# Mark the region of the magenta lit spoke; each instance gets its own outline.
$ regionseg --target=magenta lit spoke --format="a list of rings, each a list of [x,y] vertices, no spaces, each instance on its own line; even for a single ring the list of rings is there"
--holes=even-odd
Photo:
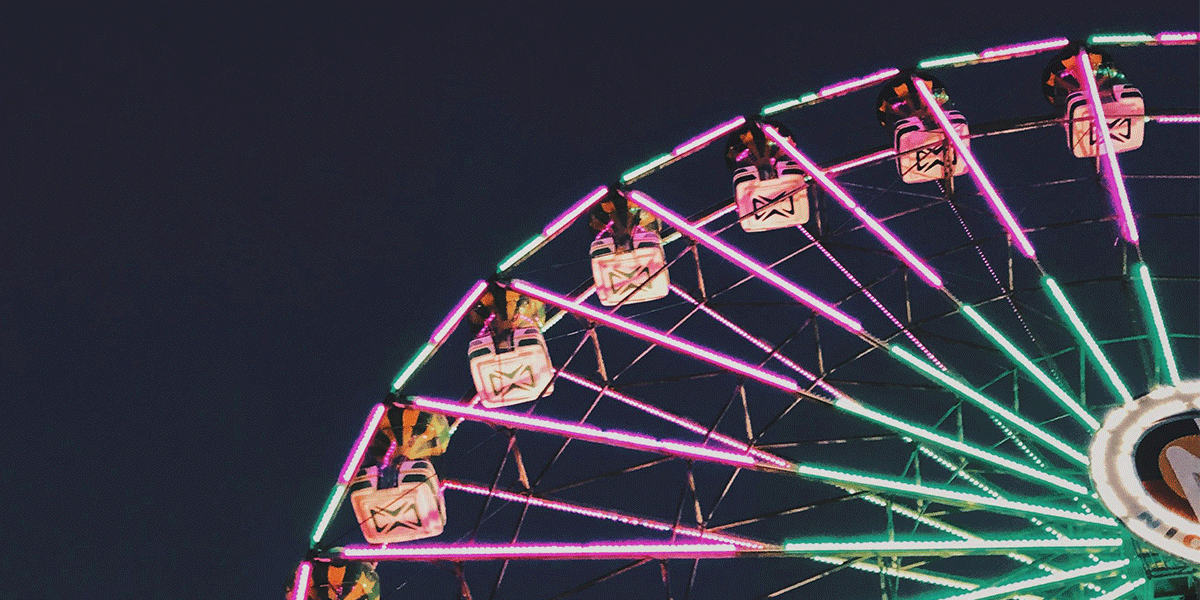
[[[414,406],[432,412],[495,425],[562,436],[573,439],[697,460],[751,468],[759,466],[753,458],[743,453],[730,452],[678,441],[658,439],[640,434],[616,430],[606,430],[590,425],[574,423],[504,411],[472,407],[448,400],[410,395],[409,400]]]
[[[920,259],[889,230],[865,210],[840,186],[829,177],[812,161],[802,153],[773,127],[763,126],[763,131],[769,137],[793,159],[847,210],[869,229],[876,238],[889,248],[925,282],[936,289],[941,289],[943,285],[941,278],[930,266]]]
[[[967,162],[970,175],[988,202],[994,214],[1009,233],[1021,254],[1031,259],[1036,259],[1036,253],[1033,246],[1016,220],[1013,214],[992,184],[969,148],[951,123],[945,111],[938,103],[924,83],[915,76],[912,80],[912,85],[920,94],[924,103],[937,120],[945,136],[954,146],[958,156]]]
[[[521,280],[513,280],[508,285],[513,290],[548,304],[578,315],[584,316],[614,329],[692,357],[718,367],[753,379],[789,393],[798,393],[800,389],[797,383],[791,379],[732,358],[672,335],[657,330],[548,291]]]
[[[732,131],[743,125],[746,121],[745,117],[740,116],[721,124],[685,142],[674,149],[671,154],[674,157],[680,157],[702,147]]]
[[[435,329],[435,333],[430,337],[430,342],[435,345],[440,345],[453,330],[478,299],[486,288],[486,282],[480,280],[469,290],[439,326]]]
[[[370,413],[352,449],[345,462],[338,482],[344,485],[349,483],[361,466],[367,449],[371,440],[375,433],[386,410],[386,406],[382,404],[377,404]]]
[[[304,561],[299,566],[294,580],[292,594],[288,600],[306,600],[311,583],[312,565],[310,561]]]
[[[526,493],[516,493],[460,481],[442,481],[442,488],[478,495],[493,497],[501,500],[520,503],[583,516],[651,529],[656,531],[677,533],[681,535],[725,543],[747,548],[766,548],[765,544],[736,536],[684,526],[674,526],[669,523],[629,515],[617,512],[534,496]]]
[[[1081,48],[1076,58],[1079,78],[1085,85],[1087,92],[1087,102],[1091,111],[1092,125],[1096,133],[1102,163],[1108,176],[1110,195],[1114,210],[1118,214],[1122,238],[1135,245],[1139,243],[1139,235],[1132,211],[1122,172],[1111,139],[1110,132],[1100,99],[1097,85],[1086,48]]]
[[[600,200],[609,189],[605,186],[601,186],[577,202],[569,208],[561,215],[549,224],[543,231],[543,235],[548,238],[552,237],[558,233],[586,211],[596,202]]]
[[[1190,115],[1162,115],[1151,118],[1156,122],[1161,123],[1181,124],[1188,123],[1200,123],[1200,114],[1192,114]]]
[[[451,561],[518,560],[527,559],[554,560],[658,559],[710,559],[733,558],[751,551],[726,543],[663,543],[648,541],[613,541],[582,544],[534,544],[410,545],[388,548],[349,546],[342,549],[341,556],[346,559],[360,560],[417,561],[445,560]]]
[[[754,448],[747,443],[730,437],[715,431],[710,432],[709,428],[693,421],[658,408],[654,406],[636,399],[610,388],[606,388],[573,373],[559,370],[558,377],[614,399],[625,404],[698,434],[706,437],[733,449],[747,453],[761,461],[773,464],[782,468],[790,468],[791,464],[787,461],[770,454]]]
[[[782,291],[799,302],[820,313],[856,335],[863,331],[861,323],[830,304],[785,278],[738,250],[698,228],[641,192],[632,190],[629,195],[641,207],[694,240],[722,257]]]
[[[1053,49],[1062,48],[1070,43],[1068,39],[1064,38],[1055,38],[1051,39],[1043,40],[1007,45],[991,48],[985,50],[980,53],[980,58],[985,60],[1016,56],[1026,54],[1031,54]]]
[[[1161,32],[1155,36],[1156,42],[1166,45],[1179,44],[1196,44],[1200,37],[1200,33],[1196,32]]]

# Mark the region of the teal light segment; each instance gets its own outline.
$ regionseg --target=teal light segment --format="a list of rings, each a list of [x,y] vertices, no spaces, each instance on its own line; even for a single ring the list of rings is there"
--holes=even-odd
[[[825,541],[804,542],[790,541],[784,543],[783,550],[788,553],[799,554],[827,554],[845,556],[955,556],[967,554],[1006,554],[1013,551],[1026,550],[1044,550],[1056,552],[1084,552],[1121,547],[1123,539],[1116,537],[1102,538],[1020,539],[929,540]]]
[[[884,492],[961,506],[987,507],[1001,512],[1025,516],[1032,514],[1058,519],[1116,527],[1118,522],[1111,518],[1034,503],[993,498],[939,486],[914,483],[896,478],[838,470],[809,465],[801,465],[797,467],[797,475],[826,482],[875,491]]]
[[[1091,600],[1119,600],[1127,597],[1126,595],[1139,588],[1148,581],[1144,578],[1139,578],[1135,580],[1129,581],[1118,587],[1104,594],[1088,599]]]
[[[1150,43],[1155,41],[1154,36],[1141,33],[1131,33],[1127,34],[1100,34],[1094,35],[1089,38],[1087,43],[1093,45],[1110,45],[1133,44]]]
[[[1126,403],[1134,402],[1132,395],[1099,345],[1066,297],[1065,293],[1052,277],[1046,276],[1043,280],[1043,284],[1057,309],[1067,319],[1076,337],[1088,350],[1092,358],[1105,376],[1105,380],[1115,394]]]
[[[669,153],[658,156],[644,164],[634,168],[621,176],[621,183],[628,183],[657,168],[669,162],[673,159],[673,155]]]
[[[1074,397],[1069,394],[998,330],[986,320],[971,306],[963,305],[961,310],[977,328],[983,333],[1011,359],[1018,363],[1022,368],[1039,386],[1053,397],[1077,419],[1093,432],[1099,429],[1101,423],[1083,408]]]
[[[315,547],[323,537],[329,525],[336,513],[345,496],[347,490],[347,486],[339,483],[335,485],[328,498],[324,508],[312,532],[310,539],[310,547]]]
[[[1163,317],[1152,283],[1148,267],[1143,263],[1138,263],[1133,266],[1133,276],[1136,283],[1135,287],[1139,290],[1139,298],[1142,302],[1144,311],[1148,314],[1155,330],[1156,352],[1161,362],[1165,366],[1172,385],[1178,385],[1181,381],[1180,376],[1170,344]]]
[[[972,590],[980,588],[979,584],[968,581],[933,574],[908,567],[901,568],[882,566],[875,563],[862,561],[847,563],[846,559],[824,556],[810,556],[806,558],[818,562],[835,565],[844,565],[849,568],[875,574],[883,573],[890,577],[945,587],[964,590]]]
[[[974,53],[964,53],[955,55],[931,58],[918,63],[918,68],[925,69],[951,65],[961,64],[974,61],[980,58],[978,54]]]
[[[498,265],[497,272],[503,272],[525,259],[530,254],[541,244],[546,241],[546,237],[542,234],[538,234],[521,246]]]
[[[891,346],[890,351],[905,362],[915,367],[924,375],[937,382],[991,414],[1009,423],[1038,440],[1061,455],[1085,467],[1088,463],[1087,456],[1034,424],[985,396],[965,383],[945,373],[898,346]]]
[[[1053,574],[1025,579],[1002,585],[982,588],[964,594],[941,598],[940,600],[986,600],[1005,597],[1045,586],[1067,582],[1120,569],[1129,565],[1130,559],[1101,562],[1088,567],[1066,570]]]
[[[1089,489],[1078,483],[1050,474],[997,453],[962,442],[865,406],[851,399],[838,398],[833,406],[912,437],[994,465],[1008,470],[1031,481],[1053,486],[1075,494],[1089,494]]]
[[[436,347],[433,343],[427,342],[422,347],[418,353],[414,356],[399,374],[392,385],[393,390],[400,390],[425,361],[432,355]]]
[[[779,102],[767,106],[762,109],[761,113],[765,116],[771,115],[794,107],[800,106],[803,103],[797,99],[791,99]]]

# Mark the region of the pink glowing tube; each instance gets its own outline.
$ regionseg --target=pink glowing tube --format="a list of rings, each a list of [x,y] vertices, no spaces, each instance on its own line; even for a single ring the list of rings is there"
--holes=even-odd
[[[987,200],[994,213],[1012,237],[1019,251],[1025,256],[1031,259],[1036,259],[1035,249],[1003,200],[986,175],[970,150],[950,122],[946,113],[923,83],[915,76],[912,81],[914,87],[922,97],[923,101],[937,120],[945,136],[954,146],[958,156],[967,162],[971,176]]]
[[[486,288],[486,282],[480,280],[475,283],[443,321],[436,329],[429,341],[435,345],[440,344],[454,329],[478,299]]]
[[[709,559],[732,558],[749,552],[732,544],[704,543],[670,543],[613,541],[582,544],[566,544],[434,545],[407,545],[402,547],[382,548],[355,546],[345,547],[341,553],[342,558],[357,560],[423,561],[443,560],[452,561],[515,560],[528,559],[559,560],[656,559]]]
[[[820,89],[818,92],[818,97],[825,98],[869,86],[877,82],[885,80],[901,72],[895,68],[889,68],[861,77],[830,85]]]
[[[305,561],[299,565],[296,573],[291,596],[288,600],[304,600],[307,596],[311,583],[312,566],[311,562]]]
[[[1161,32],[1155,36],[1156,42],[1166,45],[1177,44],[1196,44],[1200,37],[1200,33],[1196,32]]]
[[[731,544],[747,548],[765,548],[766,544],[736,536],[684,526],[674,526],[669,523],[627,515],[622,513],[537,497],[527,494],[515,493],[470,483],[455,481],[442,481],[443,488],[510,501],[573,514],[666,532]]]
[[[628,334],[693,357],[697,359],[777,388],[790,393],[798,393],[800,389],[797,383],[791,379],[732,358],[693,343],[603,311],[548,291],[521,280],[512,280],[509,284],[510,289],[575,314],[583,316]]]
[[[829,175],[834,175],[854,168],[863,165],[888,159],[893,157],[897,154],[894,148],[889,148],[865,156],[832,166],[824,172]]]
[[[902,261],[916,272],[921,279],[934,288],[941,289],[943,285],[942,280],[930,266],[920,259],[885,227],[853,200],[848,193],[824,173],[817,165],[801,152],[774,128],[770,126],[764,126],[762,131],[790,156],[811,176],[819,182],[821,186],[839,201],[847,211],[851,211],[877,238],[894,252]]]
[[[863,329],[859,322],[827,302],[779,275],[760,263],[688,222],[680,216],[670,211],[640,191],[630,191],[630,197],[640,206],[719,255],[770,284],[806,306],[822,314],[853,333],[860,333]]]
[[[360,468],[370,442],[375,433],[386,410],[386,406],[378,403],[371,412],[362,429],[358,438],[344,464],[339,480],[339,484],[347,485]]]
[[[1069,44],[1069,40],[1065,38],[1054,38],[1052,39],[1042,40],[1002,46],[986,49],[980,53],[980,59],[993,59],[1035,53],[1047,50],[1061,48]]]
[[[1163,115],[1151,118],[1156,122],[1161,123],[1171,123],[1175,124],[1188,123],[1200,123],[1200,115],[1195,114],[1191,115]]]
[[[775,456],[752,447],[748,444],[715,431],[710,432],[708,428],[698,423],[663,410],[644,402],[635,399],[610,388],[605,388],[576,374],[565,371],[558,371],[558,377],[617,400],[625,404],[713,440],[731,448],[747,453],[760,460],[787,469],[792,467],[791,463]]]
[[[734,130],[746,123],[746,118],[740,116],[736,118],[721,124],[708,131],[697,136],[675,148],[671,154],[674,157],[679,157],[700,148]]]
[[[669,440],[662,440],[639,434],[615,430],[605,430],[598,427],[503,411],[470,407],[453,401],[415,396],[410,396],[409,401],[416,407],[436,413],[502,426],[551,434],[613,446],[660,453],[671,456],[751,468],[758,466],[757,462],[749,456],[688,443]]]
[[[593,191],[585,197],[578,201],[552,222],[544,228],[543,235],[548,238],[554,236],[590,208],[593,204],[601,199],[607,191],[607,187],[601,186]]]
[[[1099,92],[1086,48],[1081,48],[1077,57],[1077,67],[1080,71],[1079,79],[1084,82],[1087,92],[1087,102],[1092,114],[1093,125],[1100,148],[1100,153],[1110,181],[1111,200],[1115,211],[1119,217],[1121,235],[1129,242],[1136,245],[1139,241],[1139,235],[1132,211],[1122,172],[1111,142],[1110,132],[1099,96]]]

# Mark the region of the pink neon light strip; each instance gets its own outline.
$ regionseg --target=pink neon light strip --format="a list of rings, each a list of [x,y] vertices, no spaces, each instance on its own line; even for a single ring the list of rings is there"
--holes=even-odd
[[[847,162],[832,166],[824,172],[827,174],[832,175],[846,171],[862,165],[891,158],[895,156],[896,152],[894,148],[889,148]]]
[[[1122,236],[1129,242],[1136,245],[1139,243],[1139,233],[1135,222],[1120,166],[1115,152],[1111,145],[1110,132],[1100,99],[1098,90],[1086,48],[1081,48],[1077,57],[1077,65],[1081,72],[1079,77],[1084,81],[1087,91],[1087,101],[1092,114],[1092,120],[1100,146],[1100,151],[1110,179],[1110,197],[1114,210],[1120,218]]]
[[[1152,117],[1153,120],[1159,123],[1200,123],[1200,115],[1166,115],[1162,116]]]
[[[736,211],[736,203],[732,203],[719,210],[697,221],[695,225],[698,227],[704,227],[717,220],[722,216]]]
[[[454,329],[459,323],[463,317],[475,303],[486,288],[486,282],[480,280],[472,287],[435,331],[429,341],[435,345],[439,345]]]
[[[664,333],[556,294],[520,280],[514,280],[509,284],[510,288],[521,293],[571,312],[582,315],[620,331],[690,356],[719,367],[751,378],[790,393],[796,393],[801,390],[794,380],[729,357],[687,341]]]
[[[763,131],[772,139],[807,172],[820,183],[822,187],[837,199],[847,210],[852,212],[877,238],[894,252],[907,265],[911,268],[929,285],[940,290],[943,286],[942,280],[932,268],[920,259],[884,226],[854,201],[847,192],[826,175],[818,166],[781,135],[772,126],[764,126]]]
[[[1029,54],[1051,49],[1055,49],[1063,47],[1069,44],[1068,38],[1055,38],[1050,39],[996,47],[984,50],[980,54],[981,59],[988,59],[1013,56],[1023,54]]]
[[[732,544],[702,543],[693,544],[615,541],[586,544],[559,544],[445,545],[409,546],[389,548],[350,546],[344,548],[341,554],[346,559],[412,561],[445,560],[449,561],[538,559],[551,560],[591,559],[595,560],[651,558],[658,559],[680,559],[699,558],[708,559],[733,558],[745,551]]]
[[[973,154],[951,124],[945,110],[941,107],[928,89],[914,78],[913,86],[920,94],[925,104],[936,118],[946,138],[951,141],[960,157],[967,162],[971,176],[989,203],[994,213],[1015,241],[1019,251],[1028,258],[1035,259],[1036,255],[1034,248],[1013,215],[983,171]]]
[[[735,536],[683,526],[675,527],[668,523],[632,516],[617,512],[587,507],[569,503],[501,490],[493,490],[487,487],[458,481],[442,481],[442,488],[497,498],[508,501],[521,503],[544,508],[666,532],[673,532],[683,535],[727,543],[746,548],[765,548],[766,544]]]
[[[312,564],[307,561],[303,561],[298,567],[293,586],[293,591],[290,600],[304,600],[307,596],[311,582]]]
[[[669,288],[677,295],[693,305],[698,306],[700,310],[765,352],[769,353],[775,359],[806,379],[810,383],[814,384],[836,398],[846,398],[842,392],[814,375],[788,358],[776,352],[770,344],[754,336],[706,305],[702,304],[673,284]]]
[[[377,404],[373,409],[363,427],[351,453],[348,455],[339,478],[339,483],[344,485],[349,483],[361,466],[366,451],[371,439],[375,433],[386,410],[384,404]]]
[[[821,313],[851,332],[858,333],[863,331],[861,323],[830,304],[786,279],[744,254],[691,224],[678,215],[670,211],[638,190],[629,193],[638,204],[659,218],[726,259],[771,284],[806,306]]]
[[[560,379],[564,379],[593,391],[615,399],[627,405],[677,425],[688,430],[740,451],[745,452],[762,461],[773,464],[782,468],[791,468],[792,464],[787,461],[752,447],[748,444],[715,431],[709,433],[709,428],[687,419],[662,410],[652,405],[635,399],[610,388],[605,388],[573,373],[559,370],[558,375]]]
[[[740,116],[736,118],[721,124],[708,131],[697,136],[675,148],[671,154],[675,157],[680,157],[692,151],[700,148],[741,126],[747,121],[744,117]]]
[[[802,227],[797,227],[826,257],[854,285],[898,328],[902,331],[907,338],[933,363],[945,372],[946,368],[928,348],[916,338],[912,332],[905,328],[895,315],[889,310],[852,274],[810,233]]]
[[[824,98],[865,87],[877,82],[882,81],[899,73],[899,69],[893,68],[888,68],[862,77],[841,82],[822,88],[818,91],[818,96]]]
[[[1161,32],[1155,36],[1155,40],[1161,44],[1192,44],[1197,42],[1200,37],[1200,33],[1196,32]]]
[[[587,210],[607,192],[607,187],[601,186],[582,199],[578,201],[556,219],[549,224],[543,231],[543,235],[548,238],[554,236],[567,226]]]
[[[673,456],[745,467],[757,466],[756,460],[748,456],[688,443],[669,440],[662,440],[639,434],[615,430],[605,430],[594,426],[567,422],[503,411],[477,408],[446,400],[412,396],[409,400],[417,407],[446,415],[519,429],[535,431],[614,446],[665,454]]]

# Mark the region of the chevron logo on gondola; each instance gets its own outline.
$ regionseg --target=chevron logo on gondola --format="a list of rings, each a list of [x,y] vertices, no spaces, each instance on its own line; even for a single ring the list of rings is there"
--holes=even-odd
[[[763,197],[757,196],[752,199],[753,216],[760,221],[764,221],[776,215],[786,219],[795,216],[795,195],[799,188],[783,192],[773,197]]]
[[[420,529],[423,525],[416,503],[408,502],[394,510],[390,510],[384,507],[370,508],[372,523],[377,533],[387,533],[399,527],[409,529]],[[384,519],[391,518],[390,520],[386,520],[381,524],[381,514]],[[412,518],[406,518],[410,513]]]
[[[918,149],[914,151],[915,161],[915,167],[918,171],[927,172],[937,168],[945,166],[942,157],[946,148],[945,142],[937,146],[933,146],[925,149]],[[952,164],[957,164],[957,157],[951,149]],[[932,156],[932,161],[926,162],[924,161]]]
[[[514,389],[528,390],[533,389],[535,381],[534,373],[529,365],[524,365],[511,372],[496,371],[489,374],[489,381],[494,395],[501,396]]]
[[[609,286],[613,293],[620,294],[639,285],[650,277],[650,271],[648,266],[640,265],[629,271],[624,271],[614,268],[609,272]]]
[[[1113,141],[1120,142],[1126,142],[1133,138],[1133,121],[1131,117],[1117,117],[1109,122],[1108,126],[1110,130],[1110,137]],[[1089,139],[1089,144],[1096,145],[1095,127],[1089,127],[1088,133]]]

